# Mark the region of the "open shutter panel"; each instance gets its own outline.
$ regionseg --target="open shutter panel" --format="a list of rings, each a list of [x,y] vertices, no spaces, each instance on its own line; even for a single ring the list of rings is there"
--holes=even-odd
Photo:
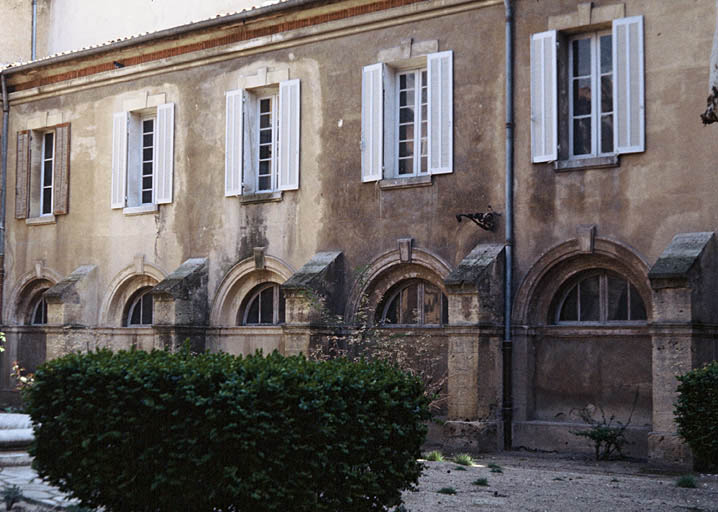
[[[168,103],[157,106],[157,112],[156,143],[154,155],[154,196],[156,204],[166,204],[172,202],[173,182],[173,172],[174,154],[173,150],[174,134],[174,103]]]
[[[383,177],[388,179],[397,177],[398,158],[397,156],[398,144],[397,121],[396,117],[398,111],[396,93],[396,73],[392,68],[385,64],[382,65],[383,81],[383,90],[388,92],[383,95],[383,156],[384,168]]]
[[[128,113],[124,112],[114,113],[113,120],[112,168],[111,203],[112,209],[125,207],[126,185],[127,163],[127,137]]]
[[[19,219],[24,219],[28,217],[29,201],[30,177],[30,141],[31,135],[30,131],[21,131],[17,133],[17,149],[16,174],[15,218]]]
[[[299,155],[300,133],[300,83],[298,79],[280,82],[279,90],[279,133],[278,170],[278,190],[295,190],[299,188]]]
[[[532,159],[533,163],[556,161],[557,156],[558,121],[557,116],[557,69],[556,46],[556,30],[531,35],[531,61],[530,65],[531,83],[531,141]]]
[[[56,126],[55,131],[55,154],[54,165],[53,188],[53,214],[58,215],[67,214],[69,209],[69,185],[70,163],[70,124],[67,123]]]
[[[241,195],[242,191],[242,144],[243,140],[242,125],[242,115],[243,109],[242,94],[242,90],[234,90],[226,93],[226,136],[225,159],[225,196],[232,196]]]
[[[428,158],[430,174],[453,173],[453,66],[452,62],[453,54],[450,50],[427,55],[428,96]]]
[[[362,117],[361,150],[362,182],[378,181],[382,178],[383,124],[383,90],[382,77],[383,63],[363,67],[362,80]]]
[[[643,16],[637,16],[613,20],[613,60],[614,82],[613,88],[614,108],[614,148],[617,153],[626,153],[641,152],[645,150],[645,125]]]
[[[257,96],[246,90],[242,90],[243,106],[243,151],[242,194],[254,194],[256,190],[257,175],[258,169],[258,143],[259,139],[258,130],[258,103]]]

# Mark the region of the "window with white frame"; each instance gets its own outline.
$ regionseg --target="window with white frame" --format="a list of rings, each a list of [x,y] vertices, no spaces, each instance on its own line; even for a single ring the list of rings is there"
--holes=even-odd
[[[67,123],[39,130],[29,130],[18,132],[18,138],[16,188],[16,210],[15,215],[17,219],[45,217],[67,213],[69,198],[70,124]]]
[[[285,322],[285,301],[284,296],[279,285],[275,283],[264,283],[256,287],[248,294],[238,312],[237,319],[237,325],[277,325]]]
[[[300,80],[284,80],[275,86],[228,91],[226,95],[226,133],[225,196],[264,194],[299,189],[300,104]]]
[[[643,17],[638,16],[613,20],[612,29],[608,31],[589,32],[568,36],[554,30],[532,35],[531,42],[531,135],[532,161],[537,163],[561,160],[575,160],[641,152],[645,150]]]
[[[362,134],[361,141],[362,163],[362,181],[367,182],[385,179],[426,176],[453,172],[453,53],[449,51],[428,54],[418,59],[412,59],[407,63],[379,63],[364,67],[362,82]]]
[[[128,213],[146,210],[154,210],[157,204],[172,203],[174,151],[174,103],[166,103],[153,108],[135,112],[118,112],[113,117],[112,183],[111,192],[111,208],[123,208]]]
[[[127,303],[126,310],[123,320],[125,326],[134,327],[151,326],[153,319],[153,298],[151,293],[152,287],[144,287],[135,292],[130,298]]]
[[[648,318],[644,302],[636,287],[629,281],[621,276],[612,272],[604,270],[589,270],[581,273],[564,285],[554,299],[550,321],[553,324],[633,322],[644,322]]]

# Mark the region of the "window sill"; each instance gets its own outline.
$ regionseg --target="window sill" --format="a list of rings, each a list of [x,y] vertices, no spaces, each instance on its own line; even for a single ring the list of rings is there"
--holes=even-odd
[[[55,215],[45,215],[37,217],[26,218],[24,222],[28,225],[37,225],[54,224],[56,223],[56,219]]]
[[[428,175],[429,176],[422,176],[388,179],[384,179],[379,182],[379,185],[382,190],[387,189],[398,189],[431,186],[432,184],[432,176]]]
[[[282,200],[282,191],[277,191],[273,192],[252,194],[247,194],[239,196],[240,202],[242,204],[248,204],[268,202],[278,202]]]
[[[150,213],[154,213],[158,211],[158,205],[153,203],[154,204],[147,204],[139,206],[129,207],[125,207],[123,210],[123,214],[129,216],[146,214]]]
[[[554,170],[559,172],[564,171],[584,170],[591,169],[620,167],[620,160],[618,155],[610,155],[610,156],[565,160],[554,161]]]

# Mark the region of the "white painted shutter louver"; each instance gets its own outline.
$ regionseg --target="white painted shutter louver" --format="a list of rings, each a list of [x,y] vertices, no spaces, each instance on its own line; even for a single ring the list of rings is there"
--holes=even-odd
[[[453,173],[453,51],[444,51],[427,55],[428,99],[428,158],[430,174]]]
[[[558,136],[557,87],[556,30],[531,35],[531,61],[530,65],[531,85],[531,140],[532,162],[536,163],[553,161],[557,160]]]
[[[361,158],[362,182],[377,181],[382,178],[383,126],[383,93],[382,74],[383,64],[379,63],[362,68],[362,119],[361,142]]]
[[[120,112],[113,115],[112,158],[111,193],[111,209],[124,208],[125,204],[126,188],[127,160],[127,138],[128,116],[128,112]]]
[[[154,159],[154,195],[155,203],[160,204],[172,203],[173,181],[173,168],[174,158],[173,154],[174,130],[174,103],[161,104],[157,108],[156,129]]]
[[[628,153],[641,152],[645,150],[645,123],[643,22],[643,16],[630,17],[613,20],[613,59],[614,83],[613,88],[614,110],[614,148],[617,153]]]
[[[225,159],[225,196],[232,196],[241,195],[242,191],[242,150],[243,134],[242,115],[243,111],[242,90],[235,90],[226,92],[226,136]]]
[[[300,133],[300,83],[298,79],[280,82],[279,91],[279,141],[278,164],[278,190],[295,190],[299,188],[299,155]]]
[[[242,156],[243,160],[243,168],[241,185],[243,194],[255,194],[257,178],[259,153],[258,146],[259,137],[258,132],[258,105],[257,96],[246,90],[242,90],[243,106],[243,122],[242,135],[244,143]]]

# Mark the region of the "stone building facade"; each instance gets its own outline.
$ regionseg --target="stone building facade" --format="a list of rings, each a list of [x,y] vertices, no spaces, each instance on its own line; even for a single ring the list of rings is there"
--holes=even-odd
[[[598,0],[591,2],[515,0],[513,8],[513,204],[506,201],[506,5],[500,0],[291,1],[3,69],[7,91],[7,183],[2,319],[9,343],[3,358],[2,386],[10,391],[9,363],[17,358],[26,368],[73,350],[172,347],[189,337],[195,347],[238,353],[278,350],[291,355],[321,343],[328,327],[317,310],[317,297],[350,329],[361,306],[369,311],[368,320],[386,332],[427,337],[448,372],[446,441],[467,450],[496,450],[509,446],[541,450],[587,450],[571,431],[578,428],[576,411],[589,405],[630,423],[631,454],[662,464],[687,464],[691,456],[677,438],[673,414],[675,375],[717,358],[715,200],[718,178],[712,171],[712,131],[699,126],[714,22],[711,1]],[[483,229],[458,214],[489,213],[495,229]],[[513,236],[507,241],[503,223],[514,218]],[[506,332],[505,302],[510,301],[510,331]]]

